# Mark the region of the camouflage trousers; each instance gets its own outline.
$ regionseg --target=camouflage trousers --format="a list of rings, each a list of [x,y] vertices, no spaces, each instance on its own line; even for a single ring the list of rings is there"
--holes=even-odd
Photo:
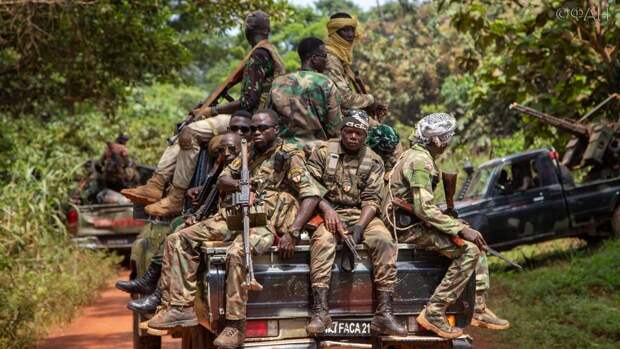
[[[482,253],[478,261],[476,268],[476,289],[475,310],[478,312],[483,312],[486,307],[486,299],[487,293],[490,288],[490,280],[487,257],[485,253]]]
[[[226,132],[230,119],[230,115],[218,115],[218,116],[193,122],[187,126],[191,131],[192,139],[191,146],[186,149],[182,149],[177,138],[174,144],[168,146],[161,157],[155,172],[162,175],[168,180],[172,179],[173,185],[179,188],[188,188],[192,178],[200,149],[200,145],[204,142],[208,142],[212,137]]]
[[[378,218],[374,218],[364,230],[362,242],[368,250],[372,260],[374,284],[377,290],[389,292],[393,291],[396,280],[396,263],[398,247],[392,236],[382,221]],[[310,265],[311,283],[313,287],[329,287],[332,269],[334,263],[336,246],[334,235],[322,224],[312,235],[310,245],[311,260]],[[361,211],[357,209],[341,209],[336,211],[345,225],[350,226],[357,223]]]
[[[420,248],[431,251],[435,251],[451,259],[452,261],[445,275],[440,283],[435,290],[429,301],[429,307],[436,309],[443,309],[455,302],[465,289],[468,281],[478,266],[481,253],[478,246],[466,240],[464,245],[459,247],[452,241],[450,235],[419,225],[414,228],[405,239],[405,243],[412,243]]]
[[[268,194],[265,203],[265,208],[268,219],[268,226],[252,228],[250,231],[250,245],[253,255],[260,255],[266,252],[273,244],[276,234],[281,235],[288,232],[295,218],[299,207],[296,199],[290,194],[286,192],[272,193]],[[226,260],[227,268],[226,295],[226,319],[231,320],[241,320],[246,318],[246,308],[248,297],[248,292],[240,286],[246,279],[245,257],[242,234],[238,233],[233,242],[228,248]]]
[[[163,291],[162,296],[163,303],[175,306],[192,306],[194,301],[197,287],[197,273],[200,262],[200,248],[202,243],[209,241],[225,241],[231,239],[232,234],[228,229],[224,215],[220,211],[212,217],[188,227],[181,229],[167,237],[164,245],[161,281],[160,285]]]

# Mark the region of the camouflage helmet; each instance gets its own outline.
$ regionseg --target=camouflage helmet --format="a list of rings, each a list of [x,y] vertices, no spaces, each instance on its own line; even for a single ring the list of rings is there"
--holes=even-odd
[[[400,137],[398,133],[395,129],[390,126],[385,124],[382,124],[377,126],[370,129],[366,142],[369,147],[374,151],[380,153],[392,153],[400,141]]]

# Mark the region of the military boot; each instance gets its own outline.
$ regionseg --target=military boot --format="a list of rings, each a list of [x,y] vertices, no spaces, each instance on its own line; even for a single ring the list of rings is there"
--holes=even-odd
[[[151,295],[138,299],[130,301],[127,306],[130,310],[143,314],[152,314],[156,312],[157,308],[161,303],[161,291],[158,287]]]
[[[153,204],[151,204],[145,207],[145,212],[151,216],[162,217],[171,217],[178,216],[182,212],[185,189],[177,187],[173,185],[172,188],[166,197],[159,201]]]
[[[452,339],[463,335],[463,330],[457,327],[452,327],[446,317],[445,312],[448,305],[439,305],[431,303],[426,306],[425,308],[416,319],[420,326],[427,330],[431,331],[444,338]]]
[[[473,317],[470,324],[477,327],[486,328],[496,330],[502,330],[506,329],[510,327],[510,323],[506,320],[500,318],[489,309],[487,308],[486,303],[486,296],[484,292],[476,292],[476,303]]]
[[[122,194],[134,203],[141,204],[151,204],[161,200],[166,181],[163,175],[156,173],[154,173],[152,177],[148,180],[146,184],[135,188],[125,189],[121,190],[121,194]]]
[[[193,307],[181,306],[171,306],[160,311],[148,322],[148,326],[155,329],[162,330],[178,327],[190,327],[198,325],[198,321],[197,316]]]
[[[378,291],[378,303],[376,311],[371,323],[371,332],[375,335],[386,335],[407,336],[407,329],[400,324],[398,322],[394,316],[392,306],[393,300],[393,296],[392,292]]]
[[[119,289],[128,293],[136,293],[146,295],[152,294],[155,290],[161,274],[161,265],[154,263],[150,263],[145,273],[140,277],[128,281],[120,280],[122,281],[117,281],[115,285],[117,289]]]
[[[227,320],[227,325],[224,329],[214,341],[213,343],[215,347],[229,349],[240,347],[244,343],[245,337],[246,323],[246,319],[242,320]]]
[[[328,298],[329,288],[325,287],[312,287],[313,295],[313,305],[312,312],[313,314],[310,321],[306,327],[307,335],[313,336],[324,333],[326,329],[330,327],[332,322],[331,318],[329,314],[327,296]]]

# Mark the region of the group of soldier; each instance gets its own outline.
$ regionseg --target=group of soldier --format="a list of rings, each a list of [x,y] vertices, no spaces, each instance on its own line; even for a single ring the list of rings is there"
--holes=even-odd
[[[508,322],[495,316],[486,306],[485,299],[489,284],[485,253],[486,244],[480,233],[441,211],[433,202],[433,192],[440,174],[434,159],[445,151],[454,133],[456,121],[446,113],[431,114],[419,120],[408,151],[400,150],[398,133],[379,121],[388,108],[367,92],[352,69],[352,49],[358,38],[357,21],[345,12],[330,16],[326,41],[311,37],[303,39],[298,46],[302,69],[286,75],[279,53],[268,40],[270,29],[268,14],[257,10],[245,17],[245,35],[252,48],[244,60],[240,99],[224,104],[198,107],[190,115],[177,140],[167,147],[151,179],[143,186],[121,191],[132,202],[146,204],[145,211],[152,216],[173,217],[182,214],[184,196],[196,197],[196,188],[189,188],[202,144],[209,142],[210,153],[224,156],[226,164],[216,183],[221,199],[216,213],[200,221],[194,216],[187,217],[182,227],[168,235],[143,276],[130,281],[118,281],[117,288],[150,296],[130,302],[129,308],[141,312],[157,312],[147,325],[154,329],[195,326],[199,323],[193,308],[202,243],[228,240],[226,263],[226,326],[213,343],[220,348],[236,348],[244,342],[248,292],[242,285],[246,275],[242,235],[227,226],[227,194],[239,191],[241,162],[238,155],[242,138],[251,143],[249,167],[252,189],[267,219],[266,225],[253,227],[249,236],[252,254],[260,255],[276,243],[280,258],[291,258],[308,221],[319,212],[323,220],[310,234],[310,277],[313,301],[312,316],[306,328],[309,335],[321,335],[331,323],[328,305],[330,280],[338,240],[347,235],[367,248],[372,264],[377,308],[371,323],[372,334],[406,335],[408,330],[393,316],[392,301],[396,281],[398,241],[416,244],[420,248],[436,251],[452,260],[447,272],[417,320],[421,326],[445,338],[462,336],[462,329],[453,326],[447,321],[446,308],[460,296],[472,274],[476,272],[476,304],[472,325],[494,329],[508,328]],[[402,198],[412,205],[416,223],[413,228],[392,233],[389,217],[393,209],[389,202],[392,197]],[[350,250],[343,249],[343,269],[353,270],[355,266]],[[163,198],[164,189],[169,182],[171,188]]]

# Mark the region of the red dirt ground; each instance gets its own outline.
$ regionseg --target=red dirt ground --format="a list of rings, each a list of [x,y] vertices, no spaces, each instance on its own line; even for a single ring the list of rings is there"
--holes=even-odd
[[[39,343],[38,348],[43,349],[133,349],[132,326],[132,312],[125,307],[131,296],[113,287],[117,279],[127,279],[129,274],[128,270],[121,270],[117,277],[109,281],[108,285],[95,302],[90,306],[83,308],[77,318],[65,327],[56,329],[51,332],[49,337]],[[181,349],[181,339],[173,339],[169,336],[163,338],[162,349]]]

